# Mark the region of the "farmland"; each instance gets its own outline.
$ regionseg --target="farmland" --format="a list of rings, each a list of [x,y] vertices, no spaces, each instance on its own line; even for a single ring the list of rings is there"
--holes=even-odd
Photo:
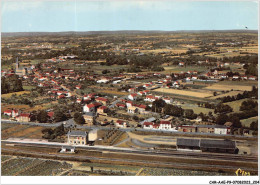
[[[30,94],[30,91],[21,91],[19,92],[15,92],[6,94],[2,94],[1,97],[4,98],[9,98],[13,95],[17,95],[17,96],[25,94]]]
[[[152,90],[156,92],[161,92],[165,93],[174,94],[185,96],[188,96],[200,98],[205,98],[213,95],[212,94],[212,93],[208,91],[204,90],[204,92],[200,91],[200,92],[185,90],[171,89],[159,88],[161,89]]]

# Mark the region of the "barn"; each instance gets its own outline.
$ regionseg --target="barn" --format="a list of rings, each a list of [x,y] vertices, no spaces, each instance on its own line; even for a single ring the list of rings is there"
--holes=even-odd
[[[177,138],[177,149],[185,149],[196,150],[200,150],[200,140],[198,139],[189,139]]]

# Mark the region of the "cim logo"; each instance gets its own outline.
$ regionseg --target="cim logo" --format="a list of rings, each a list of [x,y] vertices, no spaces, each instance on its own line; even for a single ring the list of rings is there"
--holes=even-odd
[[[237,169],[235,173],[236,173],[237,176],[250,176],[250,172],[245,172],[247,171],[241,170],[240,168],[238,169]]]

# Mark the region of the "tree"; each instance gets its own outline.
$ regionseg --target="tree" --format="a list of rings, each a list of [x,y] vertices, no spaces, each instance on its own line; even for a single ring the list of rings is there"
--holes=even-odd
[[[216,107],[214,111],[214,113],[228,113],[233,111],[233,110],[229,105],[225,105],[221,103],[219,103]]]
[[[250,125],[250,129],[256,131],[258,130],[258,121],[254,122],[253,121]]]
[[[245,100],[247,101],[243,101],[240,107],[240,111],[249,110],[256,108],[258,106],[258,102],[251,100]]]
[[[164,112],[165,114],[174,116],[178,117],[183,116],[184,110],[180,107],[174,105],[168,104],[166,104],[164,108]]]
[[[152,111],[161,113],[162,112],[162,108],[166,105],[165,101],[161,99],[157,99],[159,100],[155,100],[152,104]]]
[[[224,125],[228,120],[228,116],[225,114],[221,114],[217,116],[219,117],[216,118],[216,124],[220,125]]]
[[[65,115],[64,111],[63,111],[60,109],[56,109],[54,112],[54,121],[57,122],[63,121],[67,120],[67,116]]]
[[[236,116],[232,114],[230,115],[229,116],[228,121],[233,123],[233,126],[237,128],[241,128],[242,126],[241,122],[240,121],[239,117]]]
[[[45,110],[41,110],[37,115],[37,121],[39,121],[41,123],[46,123],[48,120],[48,115],[46,111]]]
[[[78,112],[77,111],[74,115],[74,121],[78,124],[84,124],[85,122],[85,120],[82,114]]]
[[[196,119],[197,118],[197,114],[194,114],[194,111],[191,109],[187,109],[183,112],[185,113],[185,117],[188,119]]]

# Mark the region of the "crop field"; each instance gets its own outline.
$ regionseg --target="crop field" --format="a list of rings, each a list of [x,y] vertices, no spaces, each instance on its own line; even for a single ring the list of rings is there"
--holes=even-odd
[[[100,92],[104,93],[116,95],[120,95],[125,96],[123,95],[127,95],[130,93],[124,92],[115,91],[109,90],[103,90]]]
[[[42,131],[43,127],[37,126],[20,125],[8,123],[2,123],[1,126],[1,131],[2,139],[6,139],[12,137],[22,137],[31,138],[40,139],[42,136],[41,129]]]
[[[16,92],[4,94],[1,95],[3,99],[4,98],[9,98],[13,95],[16,94],[17,96],[25,94],[30,94],[30,91],[19,91],[21,92]]]
[[[253,117],[246,119],[240,120],[242,125],[242,126],[246,127],[250,127],[250,124],[255,121],[255,123],[258,119],[258,116],[254,117]]]
[[[165,70],[165,71],[162,72],[165,73],[178,73],[182,71],[184,72],[191,71],[196,71],[201,72],[207,70],[207,68],[202,66],[189,66],[185,67],[175,66],[163,66]]]
[[[214,99],[221,98],[227,96],[235,96],[240,93],[241,95],[243,92],[244,91],[239,91],[235,90],[237,91],[232,91],[222,94],[215,96],[209,97],[209,99]]]
[[[169,89],[160,88],[152,91],[158,92],[162,92],[172,94],[174,94],[188,96],[200,98],[205,98],[211,96],[212,96],[213,93],[208,91],[203,92],[201,91],[202,92],[197,92],[185,90]]]
[[[251,86],[243,85],[236,85],[226,84],[228,85],[221,84],[217,83],[219,84],[214,84],[210,86],[203,88],[209,90],[224,91],[231,91],[233,88],[233,90],[246,91],[251,91],[252,89],[252,87]]]
[[[231,174],[226,174],[214,172],[196,171],[185,170],[173,169],[154,168],[146,168],[142,170],[142,172],[138,175],[141,176],[215,176],[219,175],[223,176],[225,175],[229,175]]]
[[[71,168],[73,166],[72,165],[65,162],[61,162],[57,161],[40,159],[30,158],[21,157],[17,157],[17,158],[12,159],[3,163],[2,164],[1,169],[3,177],[4,176],[52,176],[57,175],[66,170]]]

